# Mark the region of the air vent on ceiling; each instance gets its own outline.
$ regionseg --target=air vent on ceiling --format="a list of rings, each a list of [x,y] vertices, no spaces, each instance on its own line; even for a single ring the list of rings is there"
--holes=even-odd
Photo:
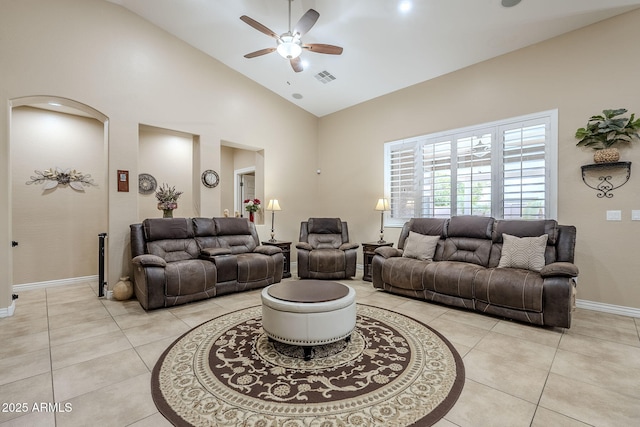
[[[332,75],[332,74],[325,70],[315,75],[316,79],[324,84],[330,83],[331,82],[336,79],[336,77]]]

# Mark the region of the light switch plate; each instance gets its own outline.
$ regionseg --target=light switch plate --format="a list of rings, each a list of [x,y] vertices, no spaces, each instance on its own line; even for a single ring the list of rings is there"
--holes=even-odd
[[[606,213],[606,217],[607,221],[621,221],[621,211],[619,210],[607,210]]]
[[[632,210],[631,219],[634,221],[640,221],[640,210]]]

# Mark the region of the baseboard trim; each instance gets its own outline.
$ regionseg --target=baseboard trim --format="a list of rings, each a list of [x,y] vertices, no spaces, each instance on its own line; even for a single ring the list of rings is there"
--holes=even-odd
[[[7,317],[9,317],[13,315],[15,310],[15,300],[13,300],[10,306],[6,308],[0,308],[0,318]]]
[[[97,282],[98,278],[97,274],[92,276],[88,276],[55,280],[39,282],[21,284],[13,285],[13,292],[25,291],[30,290],[41,289],[53,287],[79,284],[89,282]]]
[[[640,318],[640,309],[637,308],[621,306],[597,302],[577,299],[576,302],[576,307],[590,310],[625,316],[632,317]]]

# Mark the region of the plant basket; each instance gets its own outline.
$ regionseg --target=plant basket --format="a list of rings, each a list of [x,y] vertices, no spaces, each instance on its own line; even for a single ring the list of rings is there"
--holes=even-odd
[[[604,149],[596,150],[594,154],[594,163],[611,163],[618,162],[620,158],[620,154],[618,148],[606,148]]]

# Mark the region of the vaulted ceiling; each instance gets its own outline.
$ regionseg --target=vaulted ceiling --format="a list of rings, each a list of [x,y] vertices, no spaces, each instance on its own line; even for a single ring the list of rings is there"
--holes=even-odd
[[[320,54],[304,50],[301,56],[305,71],[295,72],[287,60],[275,52],[249,59],[244,54],[276,46],[277,40],[239,20],[245,14],[279,35],[289,31],[289,1],[282,0],[106,0],[123,6],[293,103],[319,117],[415,84],[542,41],[640,7],[640,0],[433,0],[294,0],[291,5],[291,27],[310,9],[315,9],[320,16],[316,23],[302,38],[302,44],[321,43],[344,47],[342,55]],[[519,3],[512,7],[504,7],[501,3]]]

